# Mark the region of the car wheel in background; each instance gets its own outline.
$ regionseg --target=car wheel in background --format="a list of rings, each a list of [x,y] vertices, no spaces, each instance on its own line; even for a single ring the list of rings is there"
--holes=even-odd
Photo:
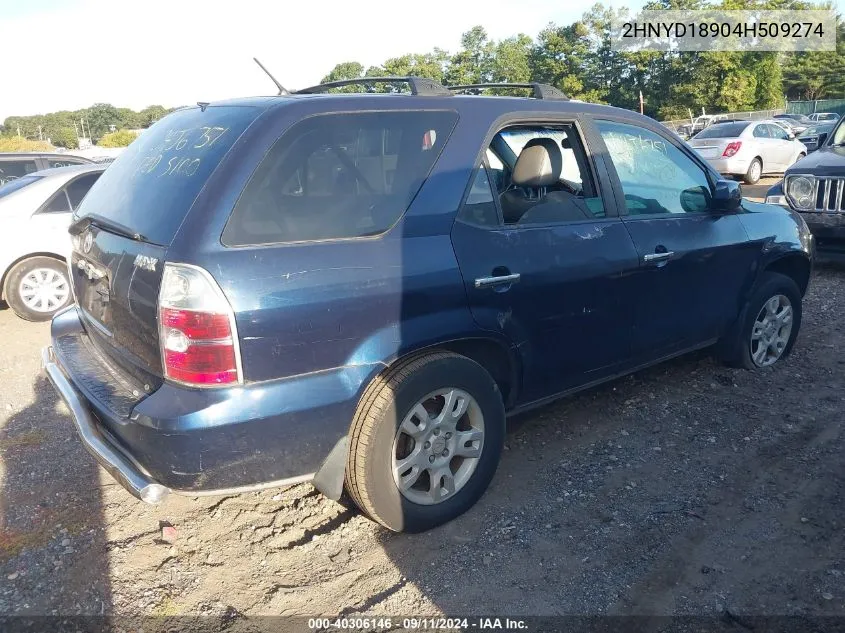
[[[38,256],[21,261],[12,268],[7,275],[4,290],[6,301],[17,316],[30,321],[43,321],[50,320],[56,312],[70,304],[73,299],[67,273],[67,268],[63,262],[48,257]]]
[[[790,353],[800,328],[802,316],[802,301],[799,289],[793,279],[780,273],[764,272],[745,310],[741,316],[733,333],[725,343],[724,360],[734,366],[749,369],[755,369],[772,365]]]
[[[410,357],[374,380],[362,397],[352,425],[345,486],[356,505],[374,520],[396,532],[420,532],[454,519],[474,505],[488,487],[498,465],[504,439],[505,415],[501,395],[496,383],[485,369],[469,358],[448,352],[431,352]]]
[[[747,184],[756,184],[760,179],[762,175],[762,163],[759,158],[755,158],[751,163],[744,177],[744,182]]]

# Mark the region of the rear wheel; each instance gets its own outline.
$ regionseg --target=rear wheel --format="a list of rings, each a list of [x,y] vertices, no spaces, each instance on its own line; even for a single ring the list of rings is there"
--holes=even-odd
[[[43,321],[50,320],[56,312],[71,303],[72,297],[66,266],[62,262],[48,257],[38,256],[21,261],[12,268],[7,277],[4,290],[4,295],[11,309],[21,318],[31,321]]]
[[[762,163],[759,158],[755,158],[751,163],[744,177],[744,182],[747,184],[756,184],[760,179],[762,175]]]
[[[447,522],[463,513],[477,501],[489,485],[498,464],[504,438],[505,422],[504,408],[498,387],[486,370],[468,358],[448,352],[431,352],[410,358],[376,379],[363,396],[352,426],[346,474],[346,487],[357,506],[374,520],[397,532],[419,532]]]

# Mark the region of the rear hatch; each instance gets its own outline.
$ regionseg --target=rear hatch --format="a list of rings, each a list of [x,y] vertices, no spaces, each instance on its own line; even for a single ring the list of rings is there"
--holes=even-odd
[[[255,107],[227,106],[179,110],[167,116],[139,136],[103,174],[84,199],[74,218],[71,230],[73,245],[70,268],[74,294],[87,332],[93,343],[115,363],[153,390],[160,385],[163,376],[158,331],[157,302],[167,250],[197,196],[223,157],[260,111]]]

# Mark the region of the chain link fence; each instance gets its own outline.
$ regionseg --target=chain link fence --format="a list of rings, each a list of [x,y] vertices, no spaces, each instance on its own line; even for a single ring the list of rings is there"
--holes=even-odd
[[[687,137],[709,125],[720,121],[729,120],[747,120],[752,121],[769,119],[776,115],[785,113],[786,109],[776,109],[710,114],[699,115],[691,118],[676,120],[662,121],[662,124],[672,130],[679,135],[683,137]]]
[[[845,99],[826,99],[824,100],[800,101],[787,102],[787,112],[791,114],[801,114],[808,115],[817,112],[833,112],[845,117]]]

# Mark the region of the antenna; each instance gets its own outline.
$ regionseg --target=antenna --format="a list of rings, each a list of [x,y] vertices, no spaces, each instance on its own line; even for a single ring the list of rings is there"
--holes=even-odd
[[[285,88],[279,82],[267,69],[258,59],[254,57],[254,60],[262,70],[263,70],[279,89],[279,95],[290,95],[290,92]]]

